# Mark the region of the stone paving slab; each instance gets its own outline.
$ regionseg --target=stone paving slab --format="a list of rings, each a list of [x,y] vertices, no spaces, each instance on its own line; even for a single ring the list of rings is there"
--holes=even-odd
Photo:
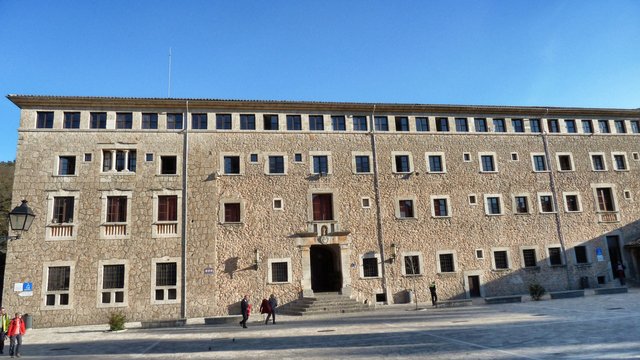
[[[309,359],[529,359],[609,359],[640,358],[640,290],[633,288],[628,293],[542,301],[492,305],[479,305],[451,308],[434,308],[426,304],[420,304],[421,311],[415,311],[415,305],[387,306],[380,310],[364,313],[297,317],[278,316],[276,326],[253,321],[246,330],[235,324],[206,326],[203,319],[191,319],[186,326],[178,328],[144,329],[136,328],[116,333],[106,332],[107,326],[85,326],[30,330],[24,338],[22,354],[24,359]]]

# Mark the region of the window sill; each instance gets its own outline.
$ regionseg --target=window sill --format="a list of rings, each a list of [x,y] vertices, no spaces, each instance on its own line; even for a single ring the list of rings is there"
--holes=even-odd
[[[528,266],[530,267],[526,267],[522,268],[526,271],[531,272],[539,272],[541,270],[540,266]]]
[[[374,280],[381,279],[381,276],[369,277],[361,276],[360,279],[363,280]]]
[[[100,175],[103,176],[115,175],[130,176],[136,175],[136,172],[130,171],[122,171],[116,172],[118,171],[115,171],[111,172],[101,172]]]
[[[415,217],[396,217],[396,220],[403,221],[417,221],[419,220]]]
[[[497,174],[500,172],[496,171],[482,171],[482,170],[478,173],[485,174]]]
[[[438,272],[437,275],[441,277],[456,277],[458,276],[458,272],[454,271],[452,272]]]
[[[292,283],[289,281],[285,282],[267,282],[268,284],[273,285],[287,285]]]
[[[493,214],[489,213],[485,213],[486,216],[491,217],[503,216],[505,214],[501,213]]]
[[[52,177],[57,178],[63,178],[78,177],[78,175],[76,174],[52,174]]]
[[[270,176],[285,176],[288,174],[284,173],[265,173],[265,175]]]
[[[510,268],[507,268],[503,269],[492,269],[492,272],[500,273],[503,272],[510,272],[511,270]]]
[[[560,264],[558,265],[550,265],[550,268],[555,269],[559,269],[568,267],[564,264]]]
[[[156,174],[157,177],[179,177],[179,174]]]
[[[576,264],[573,266],[577,269],[585,269],[590,268],[592,267],[592,263],[579,263],[581,264]]]
[[[423,274],[401,274],[405,277],[410,278],[418,278],[424,276]]]

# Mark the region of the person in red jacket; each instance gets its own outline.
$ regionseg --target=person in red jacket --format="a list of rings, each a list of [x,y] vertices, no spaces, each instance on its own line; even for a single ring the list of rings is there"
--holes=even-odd
[[[26,327],[23,319],[20,313],[15,313],[15,317],[11,321],[6,335],[10,337],[10,350],[9,348],[10,355],[13,359],[14,355],[19,358],[21,356],[20,352],[20,348],[22,343],[22,337],[26,332]]]

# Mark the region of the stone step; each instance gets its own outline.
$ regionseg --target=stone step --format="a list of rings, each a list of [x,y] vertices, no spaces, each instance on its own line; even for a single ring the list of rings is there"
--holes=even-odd
[[[338,294],[317,294],[313,297],[308,297],[296,300],[290,303],[284,305],[277,309],[279,313],[287,315],[305,315],[329,313],[341,313],[367,311],[370,310],[370,307],[346,296]]]

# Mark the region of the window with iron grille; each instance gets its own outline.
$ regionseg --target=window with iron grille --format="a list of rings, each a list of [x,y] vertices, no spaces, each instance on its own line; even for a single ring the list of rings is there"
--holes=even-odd
[[[232,129],[232,119],[231,114],[216,114],[216,129],[221,130],[228,130]]]
[[[408,275],[420,275],[420,260],[418,255],[405,255],[404,258],[405,274]]]
[[[117,113],[116,116],[116,129],[131,129],[132,127],[132,113]]]
[[[507,251],[494,251],[494,256],[495,268],[498,269],[508,269],[509,267],[508,260]]]
[[[506,128],[505,121],[504,119],[493,119],[494,131],[495,132],[506,132]]]
[[[76,167],[76,157],[74,156],[60,156],[59,158],[59,162],[58,175],[64,176],[65,175],[75,175]]]
[[[440,118],[436,118],[436,131],[441,132],[448,132],[449,130],[448,118],[444,117],[438,117]]]
[[[362,259],[363,269],[363,277],[378,277],[378,262],[377,258],[373,257],[367,257],[369,258],[364,258]]]
[[[47,289],[45,298],[46,306],[64,306],[69,305],[70,287],[70,278],[71,270],[70,266],[52,266],[48,268]]]
[[[256,126],[255,115],[253,114],[241,114],[240,117],[240,129],[243,130],[256,130]]]
[[[561,248],[559,247],[550,247],[549,249],[548,247],[549,257],[549,262],[551,266],[558,266],[563,264],[561,253]]]
[[[37,119],[36,128],[53,128],[54,114],[53,112],[37,112]]]
[[[411,200],[399,200],[399,217],[402,218],[413,218],[414,216],[413,201]]]
[[[428,132],[429,130],[429,125],[428,118],[426,117],[416,117],[415,119],[416,127],[416,131],[423,132]]]
[[[197,130],[201,130],[208,129],[208,114],[204,113],[195,113],[191,115],[192,117],[192,129]]]
[[[74,197],[54,197],[53,218],[53,223],[73,223],[74,205]]]
[[[269,174],[283,174],[285,173],[284,166],[284,157],[282,156],[270,156],[268,157],[269,163]]]
[[[448,253],[444,254],[439,254],[440,270],[440,272],[455,272],[454,261],[454,257],[452,253]]]
[[[356,173],[370,173],[370,160],[369,156],[364,155],[366,156],[355,156]]]
[[[177,174],[177,156],[160,156],[161,166],[160,173],[164,175],[173,175]]]
[[[106,129],[107,114],[104,112],[93,112],[91,113],[90,114],[90,128],[95,129]]]
[[[406,173],[410,172],[410,165],[409,156],[407,155],[396,155],[395,158],[396,172],[401,173]]]
[[[158,221],[168,221],[173,222],[177,221],[177,200],[178,200],[176,195],[163,195],[158,197]]]
[[[166,119],[167,125],[167,129],[183,129],[183,114],[181,113],[170,113],[168,114],[167,115],[167,121]]]
[[[224,173],[227,174],[240,174],[240,157],[238,156],[224,156]]]
[[[127,222],[127,196],[108,196],[107,199],[107,213],[106,222],[110,223]]]
[[[125,270],[125,264],[118,264],[116,265],[104,265],[103,270],[102,303],[105,304],[124,303]]]
[[[375,130],[378,131],[389,131],[388,117],[386,116],[378,116],[374,117],[375,126]]]
[[[367,131],[368,129],[367,120],[365,116],[353,116],[353,130],[356,131]]]
[[[586,246],[575,246],[574,249],[576,261],[577,264],[585,264],[589,262],[587,253],[587,249]]]
[[[277,283],[284,283],[289,282],[288,275],[288,262],[271,262],[271,268],[272,282]]]
[[[331,116],[332,127],[333,131],[345,131],[346,129],[345,117],[343,116]]]
[[[64,115],[64,120],[63,127],[66,128],[76,128],[76,129],[80,127],[80,113],[78,112],[65,112]]]
[[[395,121],[396,131],[409,131],[409,122],[407,117],[395,117]]]
[[[157,301],[177,300],[177,262],[164,262],[162,263],[156,263],[155,299]]]
[[[537,266],[537,262],[536,253],[535,249],[523,249],[523,256],[524,266],[527,267],[535,267]]]
[[[158,127],[158,114],[156,113],[143,113],[142,116],[141,123],[142,129],[157,129]]]
[[[320,131],[324,130],[324,119],[322,115],[309,115],[309,130],[314,131]]]
[[[287,122],[287,130],[302,130],[302,125],[301,116],[299,115],[288,115],[286,116]]]
[[[486,119],[482,118],[476,118],[474,119],[475,131],[478,132],[487,132],[488,130],[487,123]]]
[[[239,223],[241,220],[241,210],[240,203],[225,203],[224,206],[224,217],[225,223]]]

